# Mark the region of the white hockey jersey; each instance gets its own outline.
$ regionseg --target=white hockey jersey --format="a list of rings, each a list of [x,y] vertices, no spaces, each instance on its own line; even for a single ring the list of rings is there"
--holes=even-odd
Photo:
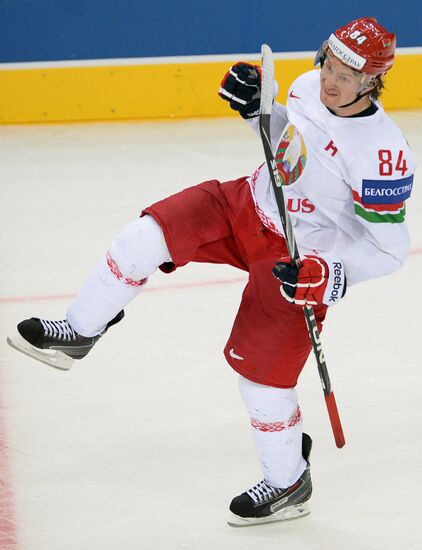
[[[331,113],[320,101],[319,70],[314,70],[300,76],[290,87],[286,107],[274,102],[271,124],[271,136],[279,172],[284,183],[283,190],[301,256],[307,254],[328,255],[343,262],[348,285],[393,272],[401,266],[408,253],[409,241],[405,220],[405,200],[411,195],[415,160],[402,133],[385,112],[379,102],[377,112],[367,117],[340,117]],[[258,215],[265,226],[278,233],[283,233],[275,198],[266,164],[262,164],[250,178],[249,182]],[[251,119],[250,124],[258,132],[258,119]]]

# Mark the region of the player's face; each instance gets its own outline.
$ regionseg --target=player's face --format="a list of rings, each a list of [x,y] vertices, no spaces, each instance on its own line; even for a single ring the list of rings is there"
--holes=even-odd
[[[320,98],[323,104],[339,115],[348,116],[357,113],[361,111],[371,103],[367,96],[352,106],[344,108],[339,107],[347,104],[355,99],[362,87],[362,74],[352,70],[345,65],[333,55],[328,53],[326,59],[320,72],[320,82],[321,86],[320,93]]]

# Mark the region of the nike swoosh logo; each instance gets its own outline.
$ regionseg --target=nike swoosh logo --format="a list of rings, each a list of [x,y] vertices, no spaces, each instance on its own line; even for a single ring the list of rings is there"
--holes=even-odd
[[[292,91],[289,93],[289,96],[290,98],[301,99],[301,98],[293,94],[295,93]]]
[[[229,355],[233,358],[239,360],[244,360],[244,358],[238,355],[234,352],[234,348],[233,348],[229,350]]]

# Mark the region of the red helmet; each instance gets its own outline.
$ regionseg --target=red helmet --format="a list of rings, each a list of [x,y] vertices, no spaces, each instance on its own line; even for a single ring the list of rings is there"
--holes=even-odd
[[[363,73],[370,75],[377,75],[387,72],[393,65],[396,42],[396,34],[390,33],[378,23],[376,19],[371,17],[365,17],[353,21],[335,31],[328,40],[328,45],[334,55],[347,65]]]

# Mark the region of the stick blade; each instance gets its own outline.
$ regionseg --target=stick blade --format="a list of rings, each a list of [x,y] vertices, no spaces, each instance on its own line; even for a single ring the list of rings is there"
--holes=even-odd
[[[272,52],[270,46],[266,44],[262,44],[261,48],[262,66],[261,102],[260,105],[262,115],[270,115],[272,110],[274,85],[274,64]]]

